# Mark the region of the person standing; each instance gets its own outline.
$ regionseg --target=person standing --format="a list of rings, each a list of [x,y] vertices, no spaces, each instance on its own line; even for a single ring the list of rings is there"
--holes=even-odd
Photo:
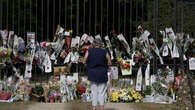
[[[103,44],[101,40],[99,39],[95,39],[93,42],[93,48],[89,48],[87,52],[85,54],[83,63],[86,64],[87,64],[87,71],[88,79],[90,82],[92,97],[92,109],[95,110],[96,110],[98,104],[100,105],[100,109],[103,110],[104,110],[104,104],[106,100],[107,96],[107,83],[108,79],[107,72],[108,66],[110,66],[112,65],[109,53],[104,49],[102,48]]]

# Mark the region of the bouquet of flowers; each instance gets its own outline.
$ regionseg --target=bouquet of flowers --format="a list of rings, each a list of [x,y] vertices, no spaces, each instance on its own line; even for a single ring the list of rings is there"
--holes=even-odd
[[[153,83],[152,82],[152,86],[153,90],[157,93],[155,94],[158,94],[165,96],[169,94],[168,93],[171,89],[174,83],[173,84],[174,80],[174,74],[172,70],[168,67],[167,67],[163,69],[159,69],[158,71],[158,75],[157,77],[158,81],[157,81]]]
[[[131,56],[133,60],[135,63],[135,64],[146,63],[147,63],[148,59],[151,59],[152,55],[151,54],[151,49],[150,51],[149,46],[144,46],[144,42],[142,42],[142,39],[134,38],[133,39],[133,43],[132,41],[133,49],[131,52],[132,54],[132,56]]]
[[[125,88],[121,89],[113,89],[111,94],[109,98],[110,101],[113,102],[142,102],[143,98],[141,94],[140,93],[135,91],[134,88]]]
[[[2,47],[0,47],[0,63],[6,63],[10,58],[12,51],[11,49],[7,49]]]

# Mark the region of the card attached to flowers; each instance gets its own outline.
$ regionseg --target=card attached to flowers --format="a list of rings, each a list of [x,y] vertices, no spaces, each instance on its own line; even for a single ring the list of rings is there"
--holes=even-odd
[[[132,75],[132,60],[123,60],[121,64],[121,67],[122,75]]]
[[[194,59],[193,57],[189,59],[189,69],[191,70],[195,70],[195,57]]]
[[[114,79],[118,79],[118,67],[116,66],[112,66],[111,68],[110,66],[111,78]]]

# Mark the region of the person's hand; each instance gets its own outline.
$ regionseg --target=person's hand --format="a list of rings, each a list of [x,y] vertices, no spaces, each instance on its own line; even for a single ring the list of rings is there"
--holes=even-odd
[[[78,61],[79,63],[83,63],[83,58],[79,58]]]

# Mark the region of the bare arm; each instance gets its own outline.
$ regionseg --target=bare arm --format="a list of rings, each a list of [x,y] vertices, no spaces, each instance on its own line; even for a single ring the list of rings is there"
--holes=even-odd
[[[112,65],[111,59],[109,54],[107,52],[106,57],[107,61],[107,65],[110,66]]]
[[[85,65],[88,57],[88,51],[86,51],[83,62]]]

